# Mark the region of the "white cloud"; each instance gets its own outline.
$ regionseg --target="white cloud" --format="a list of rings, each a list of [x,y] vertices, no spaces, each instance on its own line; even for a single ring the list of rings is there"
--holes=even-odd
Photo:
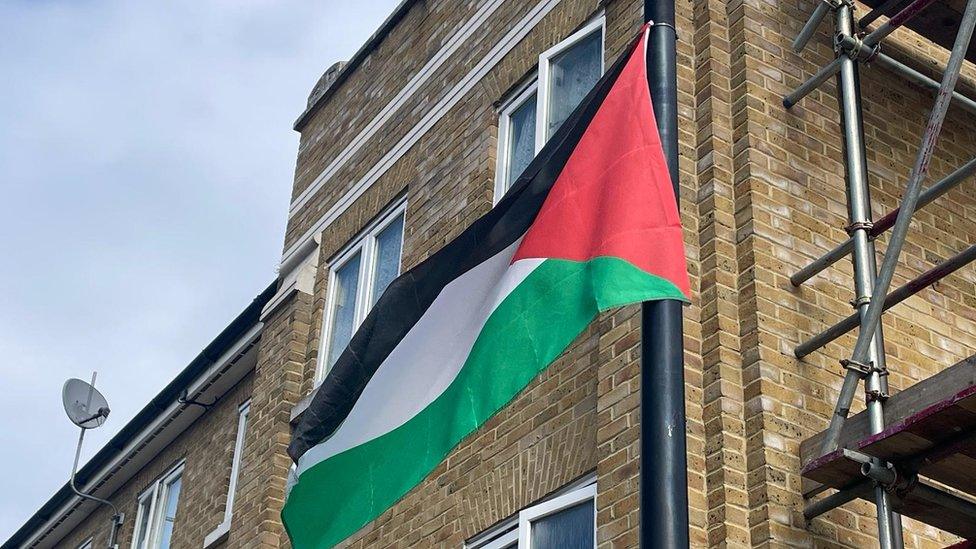
[[[98,384],[113,406],[112,418],[86,440],[86,457],[107,440],[202,349],[272,278],[280,254],[298,137],[290,128],[321,72],[336,60],[348,58],[392,10],[396,2],[187,0],[161,3],[66,1],[0,3],[0,66],[4,82],[0,92],[0,281],[0,382],[5,394],[0,403],[0,467],[7,472],[0,498],[0,540],[5,540],[67,479],[76,433],[60,409],[60,386],[67,377],[85,378],[98,369]]]

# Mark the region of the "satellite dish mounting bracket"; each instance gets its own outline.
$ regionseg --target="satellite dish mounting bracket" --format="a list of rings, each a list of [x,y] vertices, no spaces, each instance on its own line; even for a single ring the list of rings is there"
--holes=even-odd
[[[184,388],[181,393],[177,400],[179,404],[190,405],[196,405],[208,410],[216,404],[219,399],[215,398],[210,404],[198,401],[197,400],[188,398],[188,391]]]

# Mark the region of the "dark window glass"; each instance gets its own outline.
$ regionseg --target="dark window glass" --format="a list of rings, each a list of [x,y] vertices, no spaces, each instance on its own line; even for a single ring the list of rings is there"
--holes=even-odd
[[[548,114],[546,119],[547,139],[558,129],[600,78],[602,62],[602,36],[600,30],[592,33],[565,51],[553,58],[550,63],[549,96]]]
[[[506,188],[510,187],[535,156],[536,99],[534,92],[526,101],[509,115],[508,170],[506,177]]]
[[[533,521],[531,525],[531,544],[534,549],[592,549],[594,545],[595,526],[594,505],[593,499],[587,501]]]

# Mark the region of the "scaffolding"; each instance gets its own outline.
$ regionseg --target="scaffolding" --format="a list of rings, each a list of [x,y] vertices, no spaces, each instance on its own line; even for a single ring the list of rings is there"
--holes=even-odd
[[[819,0],[814,11],[794,41],[793,49],[801,53],[824,20],[833,12],[835,58],[782,100],[788,110],[832,77],[836,77],[843,139],[849,218],[848,239],[790,277],[796,287],[851,254],[854,274],[854,313],[797,347],[794,352],[800,359],[856,328],[860,328],[852,353],[840,362],[847,372],[828,429],[801,443],[805,504],[804,515],[808,520],[857,498],[871,501],[876,505],[879,545],[884,549],[903,548],[902,514],[971,540],[976,540],[976,501],[966,495],[976,495],[976,357],[970,358],[893,396],[889,396],[884,338],[880,317],[883,312],[976,259],[976,244],[895,290],[888,292],[912,215],[976,173],[976,157],[924,191],[922,187],[950,103],[976,115],[976,101],[955,90],[964,60],[976,61],[976,44],[970,44],[976,20],[976,0],[865,0],[871,11],[856,21],[853,0]],[[899,207],[877,221],[872,220],[862,113],[859,65],[868,62],[937,92]],[[951,51],[941,81],[935,81],[880,51],[885,38],[903,25]],[[860,381],[864,381],[865,411],[847,418]],[[874,239],[891,229],[891,235],[879,270],[877,264]]]

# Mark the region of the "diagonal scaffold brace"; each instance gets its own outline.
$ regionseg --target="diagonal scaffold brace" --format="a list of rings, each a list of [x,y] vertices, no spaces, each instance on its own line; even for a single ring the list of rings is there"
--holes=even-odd
[[[942,127],[976,22],[976,0],[969,0],[960,26],[934,106],[930,114],[918,153],[901,202],[886,253],[865,314],[861,321],[859,334],[849,363],[856,365],[865,363],[868,357],[869,346],[877,328],[891,282],[908,230],[911,219],[918,203],[922,183],[928,171],[929,165],[941,132]],[[836,449],[841,430],[848,414],[860,377],[857,369],[848,369],[837,404],[824,440],[822,453],[828,453]]]

